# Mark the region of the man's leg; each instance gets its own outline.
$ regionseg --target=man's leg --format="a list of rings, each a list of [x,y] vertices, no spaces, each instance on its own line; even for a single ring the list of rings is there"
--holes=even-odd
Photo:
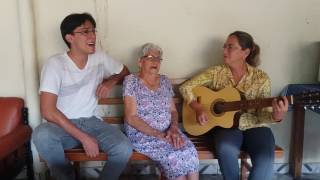
[[[52,123],[44,123],[35,128],[32,134],[32,139],[40,155],[46,162],[50,170],[50,174],[54,179],[59,180],[70,180],[74,179],[74,174],[73,169],[70,163],[65,157],[64,153],[64,149],[72,148],[80,143],[77,141],[63,130],[63,129]]]
[[[239,156],[242,143],[242,132],[238,129],[233,129],[215,128],[213,131],[214,143],[215,153],[217,156],[219,164],[224,180],[238,180],[239,178],[239,171],[238,158]]]
[[[250,156],[252,163],[253,166],[250,173],[249,180],[271,180],[272,178],[273,172],[274,152],[275,146],[275,142],[274,137],[270,128],[264,127],[258,127],[260,128],[255,128],[247,130],[244,133],[244,140],[243,146],[244,150],[248,152]]]
[[[125,168],[130,157],[132,153],[132,146],[130,142],[126,136],[121,132],[119,128],[108,124],[96,118],[91,118],[86,121],[85,125],[88,129],[87,132],[93,136],[95,136],[99,144],[99,148],[106,152],[108,155],[108,159],[100,175],[100,179],[117,180]]]

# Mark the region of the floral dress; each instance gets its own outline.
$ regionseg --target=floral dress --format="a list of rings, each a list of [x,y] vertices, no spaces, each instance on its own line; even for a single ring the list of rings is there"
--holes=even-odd
[[[198,172],[199,162],[197,152],[192,142],[181,132],[180,133],[185,143],[183,147],[179,149],[175,149],[171,144],[152,136],[147,135],[140,131],[125,123],[125,130],[136,151],[137,151],[151,158],[162,170],[167,178],[171,179],[194,172]],[[137,115],[150,126],[160,131],[165,131],[170,127],[171,121],[171,113],[170,108],[173,95],[174,95],[170,81],[166,76],[162,75],[160,77],[160,85],[158,89],[154,91],[145,86],[136,74],[126,76],[123,87],[123,96],[130,96],[136,98],[137,111]]]

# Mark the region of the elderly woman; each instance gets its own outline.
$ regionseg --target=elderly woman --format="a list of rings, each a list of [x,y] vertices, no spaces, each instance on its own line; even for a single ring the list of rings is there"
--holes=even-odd
[[[239,179],[239,175],[238,158],[241,148],[249,153],[253,166],[248,180],[268,180],[272,179],[275,142],[272,132],[268,127],[267,123],[277,122],[283,119],[288,108],[288,103],[286,97],[279,101],[274,99],[271,111],[270,108],[254,109],[250,109],[242,113],[239,120],[239,127],[227,129],[225,128],[216,128],[212,131],[215,150],[222,173],[225,180],[235,180]],[[259,58],[259,47],[254,41],[251,35],[245,32],[239,31],[235,31],[229,35],[223,47],[224,60],[224,64],[211,67],[183,84],[180,88],[181,93],[190,106],[195,112],[199,125],[205,125],[208,121],[208,116],[201,104],[198,103],[192,91],[193,88],[199,86],[205,86],[217,91],[227,87],[233,87],[237,89],[248,99],[264,98],[270,96],[270,80],[267,74],[261,70],[257,68]]]
[[[173,99],[174,93],[169,79],[164,75],[159,74],[160,65],[162,60],[162,49],[158,46],[151,43],[148,43],[142,46],[141,53],[138,63],[140,70],[137,74],[128,75],[125,79],[123,87],[123,91],[125,110],[125,130],[135,149],[137,151],[151,158],[160,168],[165,175],[167,179],[174,179],[178,180],[186,179],[191,180],[198,179],[198,170],[199,162],[196,150],[193,144],[178,128],[178,114]]]

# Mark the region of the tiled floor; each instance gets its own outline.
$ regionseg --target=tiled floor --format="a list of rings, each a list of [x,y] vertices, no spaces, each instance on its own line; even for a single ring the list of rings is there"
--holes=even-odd
[[[301,176],[303,177],[296,179],[295,179],[288,175],[284,175],[280,174],[279,175],[275,175],[274,180],[320,180],[320,174],[305,174]]]
[[[118,180],[158,180],[158,177],[154,175],[133,175],[129,176],[123,176]],[[295,180],[320,180],[320,174],[309,174],[308,175],[304,175],[300,178]],[[200,178],[200,180],[223,180],[222,176],[218,175],[201,175]],[[288,175],[286,175],[278,174],[274,176],[273,180],[294,180],[293,178]],[[82,179],[85,180],[96,180],[94,179]],[[15,179],[18,180],[26,180],[24,179]]]
[[[295,179],[290,176],[291,175],[281,174],[275,174],[273,180],[320,180],[320,174],[318,173],[316,174],[303,174],[301,178]],[[124,175],[118,180],[158,180],[158,176],[154,175]],[[203,174],[201,175],[200,176],[200,180],[223,180],[222,176],[221,175],[211,174]],[[26,172],[24,171],[18,176],[22,178],[17,178],[14,180],[26,180],[26,179],[22,177],[26,177]],[[95,180],[95,178],[85,178],[81,180]]]
[[[158,176],[150,175],[146,175],[142,176],[129,176],[121,177],[120,180],[158,180],[157,177]],[[308,175],[304,175],[300,178],[296,180],[320,180],[320,174],[309,174]],[[223,180],[222,176],[212,175],[201,175],[200,178],[200,180]],[[294,180],[294,178],[293,178],[288,175],[276,174],[273,179],[274,180]]]

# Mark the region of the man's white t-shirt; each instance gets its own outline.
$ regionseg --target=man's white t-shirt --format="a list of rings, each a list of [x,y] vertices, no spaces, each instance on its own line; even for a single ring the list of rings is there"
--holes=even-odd
[[[42,68],[40,86],[40,92],[49,92],[57,95],[57,107],[68,119],[75,119],[85,117],[97,116],[97,103],[96,90],[98,85],[106,78],[115,74],[119,74],[123,68],[123,64],[115,60],[104,52],[96,52],[88,56],[88,60],[85,68],[79,69],[66,53],[51,56]]]

